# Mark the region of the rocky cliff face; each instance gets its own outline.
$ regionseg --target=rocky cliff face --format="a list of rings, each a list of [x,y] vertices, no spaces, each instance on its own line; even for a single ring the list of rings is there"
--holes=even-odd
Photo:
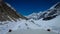
[[[0,21],[9,21],[14,20],[15,21],[20,18],[24,19],[28,19],[20,14],[16,13],[16,10],[15,9],[11,7],[12,6],[5,2],[0,2]]]

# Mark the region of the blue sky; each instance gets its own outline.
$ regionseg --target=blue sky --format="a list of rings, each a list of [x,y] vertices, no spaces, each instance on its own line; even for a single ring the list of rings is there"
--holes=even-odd
[[[11,7],[14,7],[17,11],[19,13],[23,15],[28,15],[34,12],[36,12],[43,11],[48,9],[52,6],[58,2],[60,2],[60,0],[4,0],[7,2],[13,6]]]

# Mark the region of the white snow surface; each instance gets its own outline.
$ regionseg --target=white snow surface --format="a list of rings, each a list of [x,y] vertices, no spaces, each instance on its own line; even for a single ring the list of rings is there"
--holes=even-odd
[[[41,20],[43,19],[38,20],[34,20],[32,19],[28,20],[20,19],[20,22],[18,19],[17,22],[13,21],[13,22],[8,21],[4,22],[0,22],[0,23],[4,23],[1,25],[0,26],[0,34],[6,34],[10,28],[12,31],[19,29],[44,29],[45,30],[50,29],[52,31],[57,33],[60,32],[60,16],[57,16],[57,17],[51,20],[45,21]],[[26,24],[27,24],[27,25],[26,26]]]

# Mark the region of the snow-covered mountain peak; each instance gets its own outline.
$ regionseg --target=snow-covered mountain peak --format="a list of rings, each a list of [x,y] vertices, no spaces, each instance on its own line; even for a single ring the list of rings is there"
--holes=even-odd
[[[41,17],[42,12],[38,12],[40,13],[33,13],[27,16],[28,19],[33,19],[37,20],[39,17],[40,15]]]
[[[41,10],[40,13],[35,13],[29,16],[31,17],[28,18],[33,18],[38,20],[39,19],[43,18],[44,21],[46,19],[49,20],[54,18],[58,15],[60,15],[60,2],[57,3],[51,7],[51,8],[47,10],[42,12]],[[48,19],[48,18],[49,18],[50,19]]]
[[[60,9],[60,2],[58,2],[49,9]]]

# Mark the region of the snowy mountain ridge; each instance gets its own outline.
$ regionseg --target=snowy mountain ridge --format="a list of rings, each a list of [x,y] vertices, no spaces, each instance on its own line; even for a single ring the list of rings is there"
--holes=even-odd
[[[45,18],[53,18],[57,16],[58,15],[60,15],[60,2],[57,3],[51,7],[51,8],[47,10],[42,12],[41,10],[39,13],[33,13],[27,16],[28,19],[36,19],[37,20],[43,18],[44,19]],[[49,20],[50,20],[51,19],[49,19]]]

